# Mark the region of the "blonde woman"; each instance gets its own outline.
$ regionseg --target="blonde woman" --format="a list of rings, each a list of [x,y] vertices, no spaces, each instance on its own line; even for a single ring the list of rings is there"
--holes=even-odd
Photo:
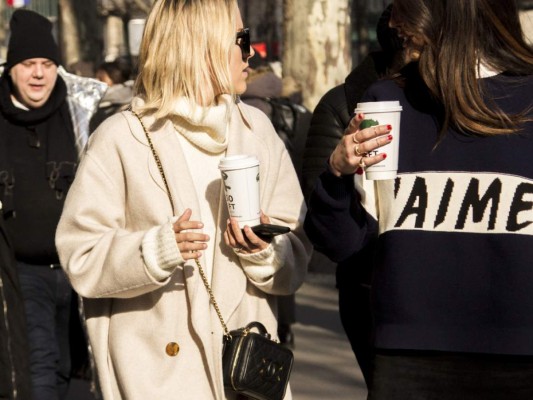
[[[147,20],[141,48],[140,67],[132,109],[113,116],[100,125],[91,137],[69,194],[57,232],[56,241],[62,263],[75,290],[83,296],[90,340],[93,347],[102,392],[105,399],[230,399],[236,396],[224,390],[221,365],[223,329],[203,284],[196,261],[200,262],[228,328],[235,329],[255,320],[262,322],[272,334],[276,332],[275,295],[294,293],[302,283],[311,249],[301,227],[305,208],[299,185],[288,154],[266,116],[257,110],[238,101],[238,95],[246,89],[246,69],[253,52],[235,0],[157,0]],[[246,226],[242,232],[235,220],[229,218],[222,191],[218,163],[223,156],[248,153],[260,159],[262,221],[288,226],[292,231],[268,241],[258,237]],[[165,175],[172,202],[147,138],[142,125],[146,128]],[[292,398],[288,389],[285,399]]]

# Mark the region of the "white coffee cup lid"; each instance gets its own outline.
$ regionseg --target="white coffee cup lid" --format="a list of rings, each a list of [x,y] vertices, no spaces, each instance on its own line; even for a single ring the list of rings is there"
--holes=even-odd
[[[225,170],[229,170],[246,168],[255,166],[259,165],[259,160],[255,156],[243,155],[233,155],[235,156],[230,156],[222,158],[219,163],[219,169]]]
[[[356,113],[363,112],[361,113],[382,112],[389,112],[402,111],[402,107],[399,101],[377,101],[375,102],[369,102],[357,103],[357,106],[354,111]]]

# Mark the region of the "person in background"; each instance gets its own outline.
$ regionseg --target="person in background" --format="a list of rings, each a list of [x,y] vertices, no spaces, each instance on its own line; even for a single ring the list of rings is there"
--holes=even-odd
[[[28,344],[24,311],[24,305],[19,282],[16,263],[11,244],[4,225],[4,220],[0,216],[0,305],[0,346],[0,399],[13,400],[31,400],[31,390],[28,354]],[[3,205],[0,201],[0,213]]]
[[[298,148],[297,143],[305,143],[305,137],[301,138],[294,137],[307,128],[298,130],[297,123],[301,123],[298,119],[302,113],[295,111],[294,107],[303,107],[292,101],[299,96],[301,101],[300,90],[292,79],[283,79],[274,72],[267,61],[256,56],[250,60],[249,75],[247,79],[247,89],[240,97],[243,102],[259,109],[265,113],[273,124],[278,135],[283,141],[288,151],[298,176],[300,179],[301,155],[302,149]],[[290,348],[294,348],[295,340],[292,326],[296,321],[296,307],[295,294],[278,297],[278,335],[280,342]],[[254,61],[257,57],[259,61]]]
[[[0,81],[0,189],[0,198],[7,236],[13,248],[26,316],[32,391],[34,399],[62,399],[66,397],[71,374],[70,341],[70,314],[75,301],[72,289],[60,265],[54,242],[55,234],[65,197],[76,171],[78,152],[75,125],[76,118],[71,113],[67,99],[67,84],[58,74],[60,53],[52,35],[52,24],[44,17],[32,11],[20,9],[13,13],[10,23],[10,37],[6,62]]]
[[[343,135],[354,113],[354,109],[368,87],[378,80],[396,73],[405,63],[402,40],[398,36],[396,30],[389,27],[392,3],[382,13],[376,27],[377,38],[381,49],[370,53],[346,78],[345,82],[328,91],[321,99],[313,112],[303,158],[302,179],[302,189],[307,200],[308,199],[318,177],[322,172],[330,155]],[[368,383],[372,353],[372,318],[370,310],[370,294],[371,276],[376,240],[371,240],[360,251],[339,263],[336,268],[336,285],[338,289],[339,310],[341,321],[366,383]],[[320,258],[312,258],[311,263],[322,262]]]
[[[246,91],[240,96],[242,101],[263,111],[270,119],[272,115],[272,107],[267,98],[278,98],[282,96],[283,84],[282,78],[277,75],[272,69],[267,61],[260,58],[257,54],[250,60],[250,64],[248,74]]]
[[[411,61],[397,78],[374,83],[364,95],[363,101],[399,101],[403,109],[399,127],[380,125],[360,130],[363,114],[354,116],[334,151],[311,196],[305,226],[311,240],[334,260],[343,261],[358,253],[367,241],[377,235],[378,241],[372,281],[372,308],[375,352],[370,373],[369,400],[468,399],[498,400],[510,398],[524,400],[533,398],[533,272],[531,265],[533,247],[532,212],[533,165],[527,161],[533,153],[533,49],[524,41],[515,0],[394,0],[390,25],[397,29]],[[401,132],[398,175],[394,180],[368,181],[359,173],[384,159],[387,153],[373,151],[399,138],[390,132]],[[365,266],[354,259],[354,266]]]
[[[96,70],[96,79],[107,84],[108,88],[100,102],[97,110],[90,122],[90,132],[94,131],[102,121],[111,115],[119,111],[131,102],[133,95],[133,80],[131,80],[131,69],[128,62],[121,60],[114,60],[116,61],[102,63]]]
[[[224,331],[204,282],[211,287],[222,317],[229,330],[240,328],[255,320],[263,323],[276,339],[276,296],[294,293],[303,283],[311,246],[303,231],[305,203],[288,153],[265,114],[239,101],[237,96],[245,91],[248,62],[255,52],[250,47],[249,30],[244,28],[236,0],[156,0],[148,17],[141,45],[138,76],[131,108],[106,119],[91,136],[66,202],[56,236],[56,244],[70,282],[84,300],[89,337],[94,353],[102,394],[105,399],[236,399],[236,394],[224,388],[222,376],[222,351]],[[246,225],[242,231],[235,219],[229,217],[218,164],[223,157],[238,154],[254,155],[260,160],[261,221],[291,227],[291,232],[269,240],[260,238]],[[288,389],[285,399],[292,398]]]

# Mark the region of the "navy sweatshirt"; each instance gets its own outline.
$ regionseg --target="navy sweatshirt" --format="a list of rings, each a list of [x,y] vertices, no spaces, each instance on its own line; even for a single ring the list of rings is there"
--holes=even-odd
[[[467,136],[451,129],[435,148],[439,130],[439,107],[415,87],[401,88],[395,81],[387,80],[374,84],[365,94],[365,101],[399,100],[402,106],[400,148],[398,177],[394,180],[368,181],[359,175],[338,177],[326,170],[320,177],[310,199],[305,229],[317,249],[336,261],[345,260],[359,250],[372,235],[380,235],[373,274],[373,310],[375,321],[375,346],[379,348],[526,355],[533,355],[533,123],[524,124],[522,133],[489,137]],[[502,74],[480,80],[488,102],[496,105],[506,112],[517,113],[533,106],[533,76],[518,78]]]

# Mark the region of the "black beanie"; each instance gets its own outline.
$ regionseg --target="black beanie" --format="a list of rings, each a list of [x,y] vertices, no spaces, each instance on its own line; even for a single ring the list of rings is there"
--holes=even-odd
[[[398,51],[403,49],[403,40],[398,37],[396,29],[390,28],[389,23],[391,17],[393,4],[390,4],[383,12],[380,17],[378,21],[376,29],[377,37],[379,43],[383,51],[392,54]]]
[[[45,17],[35,12],[24,9],[19,9],[14,12],[10,21],[10,37],[8,47],[5,69],[8,70],[15,65],[25,60],[33,58],[45,58],[53,61],[56,65],[60,65],[60,52],[52,34],[52,23]]]

